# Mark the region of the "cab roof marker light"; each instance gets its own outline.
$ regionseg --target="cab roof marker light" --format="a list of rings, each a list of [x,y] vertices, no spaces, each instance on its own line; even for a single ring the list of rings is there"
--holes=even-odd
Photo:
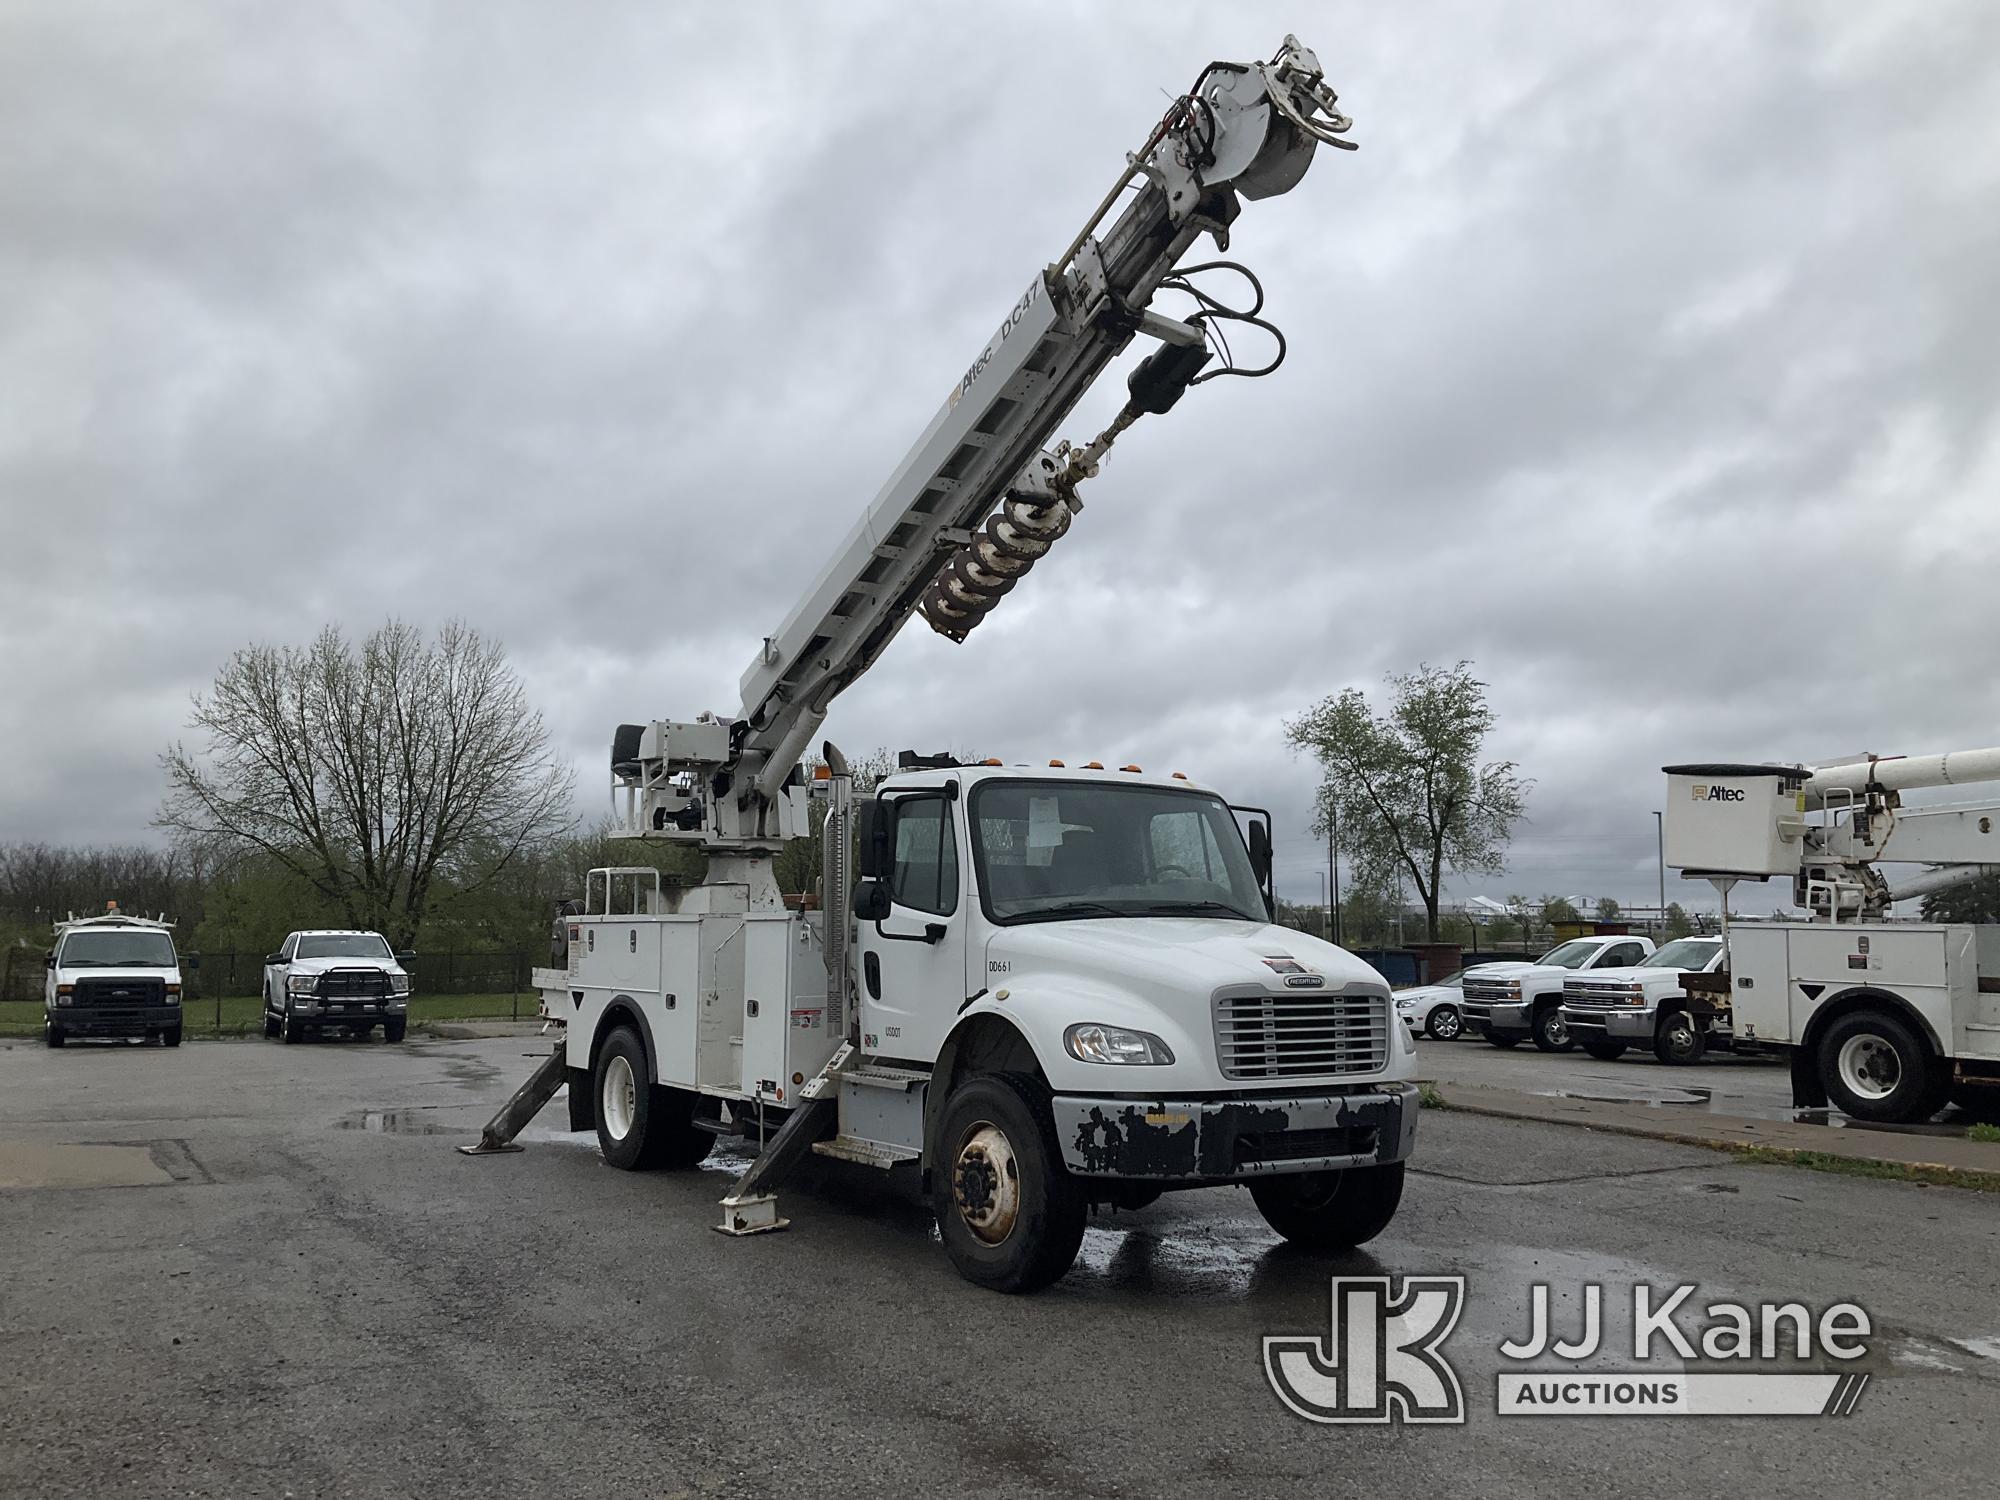
[[[1136,765],[1125,765],[1120,768],[1121,772],[1143,774],[1142,768]]]
[[[1085,763],[1082,769],[1102,770],[1104,768],[1101,762],[1093,760]]]

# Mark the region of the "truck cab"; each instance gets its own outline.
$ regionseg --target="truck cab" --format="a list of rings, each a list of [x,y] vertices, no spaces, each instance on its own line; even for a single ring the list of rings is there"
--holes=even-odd
[[[265,961],[263,991],[263,1035],[293,1044],[331,1029],[343,1029],[353,1036],[365,1037],[379,1024],[388,1042],[402,1042],[406,1033],[408,1004],[414,982],[404,963],[415,955],[397,953],[380,933],[358,930],[311,930],[292,932]]]
[[[1463,983],[1465,1031],[1506,1049],[1529,1039],[1543,1052],[1570,1051],[1574,1046],[1563,1015],[1564,983],[1573,973],[1633,966],[1655,951],[1650,939],[1628,935],[1599,935],[1574,938],[1558,945],[1534,961],[1490,963],[1466,969]]]
[[[102,916],[57,923],[55,942],[45,959],[45,1045],[62,1048],[70,1037],[131,1037],[160,1040],[167,1047],[179,1046],[183,1035],[182,982],[179,960],[167,922],[120,914],[115,909]]]
[[[846,971],[835,980],[853,997],[852,1048],[828,1021],[825,914],[762,910],[712,883],[681,896],[636,871],[593,872],[585,913],[573,918],[563,993],[573,1128],[594,1127],[613,1166],[674,1165],[700,1159],[714,1133],[764,1133],[828,1082],[840,1106],[813,1150],[859,1163],[918,1167],[950,1257],[968,1279],[1006,1291],[1033,1290],[1069,1267],[1091,1207],[1138,1209],[1169,1190],[1239,1184],[1282,1236],[1319,1249],[1348,1249],[1380,1232],[1395,1212],[1416,1127],[1415,1046],[1380,973],[1340,948],[1270,922],[1267,836],[1245,838],[1239,816],[1217,793],[1183,778],[1097,768],[964,766],[939,760],[887,778],[860,810]]]
[[[1725,941],[1720,935],[1686,937],[1673,940],[1635,966],[1574,973],[1564,980],[1562,1016],[1571,1038],[1595,1059],[1611,1061],[1633,1046],[1649,1047],[1662,1062],[1684,1065],[1700,1061],[1713,1039],[1727,1040],[1727,1026],[1689,1006],[1682,975],[1690,973],[1713,973],[1724,963]]]

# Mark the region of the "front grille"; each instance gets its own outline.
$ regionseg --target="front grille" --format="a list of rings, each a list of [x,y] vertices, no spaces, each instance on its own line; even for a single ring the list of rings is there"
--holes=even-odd
[[[1233,1162],[1238,1169],[1256,1164],[1373,1154],[1377,1147],[1377,1130],[1373,1127],[1335,1127],[1272,1133],[1246,1133],[1237,1137]]]
[[[322,998],[381,998],[388,994],[388,977],[378,969],[335,969],[326,971],[320,977],[317,994]]]
[[[1625,999],[1625,987],[1585,981],[1565,983],[1563,995],[1565,1005],[1581,1009],[1608,1009],[1621,1006]]]
[[[79,1006],[108,1009],[159,1006],[165,1003],[165,980],[161,978],[133,978],[85,977],[75,981],[73,1003]]]
[[[1300,993],[1220,995],[1213,1002],[1218,1061],[1225,1076],[1234,1079],[1274,1079],[1313,1075],[1368,1073],[1387,1066],[1390,1029],[1389,1000],[1381,994]]]
[[[1493,1002],[1517,999],[1517,995],[1511,994],[1509,988],[1511,981],[1491,979],[1468,978],[1463,982],[1463,993],[1466,999]]]

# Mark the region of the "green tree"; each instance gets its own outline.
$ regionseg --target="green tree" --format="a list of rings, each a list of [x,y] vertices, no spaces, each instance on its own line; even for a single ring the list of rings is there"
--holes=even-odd
[[[1988,876],[1927,894],[1921,898],[1920,908],[1924,921],[1944,923],[2000,924],[2000,876]]]
[[[1378,716],[1358,688],[1327,698],[1283,727],[1292,749],[1311,753],[1323,769],[1314,828],[1323,835],[1337,822],[1339,838],[1358,863],[1399,870],[1409,877],[1426,911],[1428,938],[1439,940],[1441,890],[1447,874],[1486,875],[1502,871],[1505,842],[1523,810],[1530,783],[1518,776],[1514,762],[1482,762],[1480,753],[1497,719],[1467,661],[1448,668],[1421,665],[1415,673],[1388,677],[1388,704]]]
[[[1616,922],[1621,914],[1621,908],[1616,900],[1607,896],[1599,899],[1595,908],[1596,920],[1603,922]]]
[[[1582,920],[1575,906],[1567,898],[1546,895],[1541,898],[1539,912],[1540,920],[1545,930],[1550,930],[1559,924],[1574,924]]]
[[[1687,936],[1696,931],[1696,925],[1682,905],[1678,902],[1668,903],[1665,913],[1665,923],[1666,935],[1671,939]]]

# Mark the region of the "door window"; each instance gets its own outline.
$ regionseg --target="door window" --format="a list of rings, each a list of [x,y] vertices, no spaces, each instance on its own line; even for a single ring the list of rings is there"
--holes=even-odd
[[[1593,967],[1627,967],[1637,965],[1642,957],[1642,948],[1637,943],[1615,944],[1608,949]]]
[[[958,872],[950,804],[942,797],[905,798],[896,802],[894,864],[891,879],[891,894],[895,904],[929,913],[947,915],[955,911],[958,903]]]

